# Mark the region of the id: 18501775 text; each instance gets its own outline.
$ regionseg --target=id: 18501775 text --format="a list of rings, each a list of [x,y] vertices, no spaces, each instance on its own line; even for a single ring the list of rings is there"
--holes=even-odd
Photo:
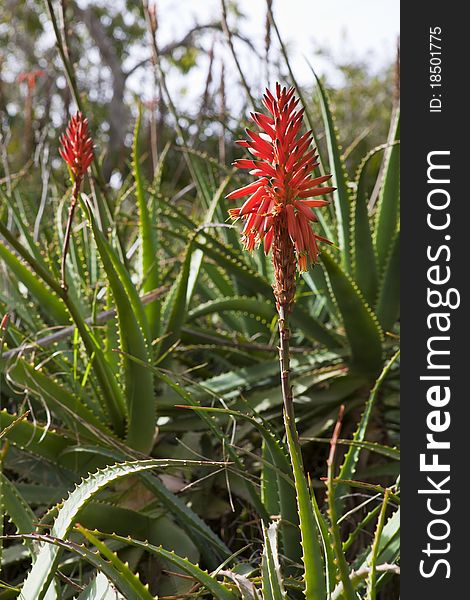
[[[431,89],[431,97],[429,103],[429,112],[434,113],[440,113],[442,110],[442,48],[441,44],[442,42],[442,28],[437,26],[435,27],[430,27],[429,34],[429,85]]]

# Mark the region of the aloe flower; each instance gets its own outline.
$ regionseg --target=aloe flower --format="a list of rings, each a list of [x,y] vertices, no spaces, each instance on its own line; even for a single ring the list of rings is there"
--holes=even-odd
[[[60,138],[60,144],[59,153],[69,167],[73,183],[72,194],[63,246],[61,270],[61,286],[65,293],[67,292],[66,273],[66,261],[70,240],[71,231],[74,213],[78,200],[82,182],[85,174],[93,160],[93,142],[88,133],[88,121],[81,112],[77,112],[70,120],[66,132]]]
[[[330,243],[325,238],[314,232],[311,226],[319,220],[312,209],[324,207],[329,202],[317,198],[332,191],[333,187],[319,187],[332,176],[313,177],[312,172],[318,164],[316,150],[311,148],[312,131],[300,135],[304,109],[298,109],[299,100],[294,97],[294,88],[286,89],[276,83],[276,97],[267,89],[262,101],[270,114],[251,113],[251,117],[261,131],[257,133],[246,129],[249,139],[236,142],[252,154],[253,159],[241,159],[234,162],[235,167],[248,170],[257,180],[232,192],[226,198],[233,199],[249,196],[242,206],[228,211],[233,219],[241,218],[244,222],[242,240],[246,249],[253,250],[257,244],[263,243],[266,255],[280,240],[280,236],[286,237],[284,244],[294,245],[296,265],[299,271],[306,271],[309,263],[317,262],[319,252],[318,241]]]
[[[91,164],[93,160],[93,142],[88,133],[88,121],[81,112],[77,112],[70,120],[66,132],[61,136],[60,141],[61,147],[58,149],[60,154],[69,167],[74,179],[80,183],[88,168]]]
[[[30,93],[35,89],[37,79],[46,75],[44,70],[37,69],[27,72],[23,72],[18,75],[18,82],[26,82]]]

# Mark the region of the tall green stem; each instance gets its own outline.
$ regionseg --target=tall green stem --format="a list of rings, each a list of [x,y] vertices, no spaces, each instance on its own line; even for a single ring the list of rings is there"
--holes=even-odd
[[[71,232],[75,210],[78,201],[78,197],[80,186],[80,181],[76,179],[73,185],[71,202],[69,208],[68,216],[62,254],[61,267],[61,287],[65,294],[67,292],[66,273],[66,260],[70,243]]]
[[[279,347],[279,355],[281,382],[281,387],[285,414],[291,430],[292,436],[298,446],[298,436],[295,424],[295,416],[293,402],[293,397],[292,388],[290,382],[290,332],[288,320],[288,312],[284,305],[280,305],[278,312],[279,317],[278,322],[280,342]]]
[[[284,417],[286,432],[296,491],[302,549],[302,560],[304,564],[305,600],[323,600],[326,596],[324,573],[324,563],[318,533],[318,529],[312,509],[310,493],[304,471],[300,444],[295,422],[292,388],[290,384],[290,362],[289,341],[290,333],[288,325],[288,308],[292,304],[285,305],[279,302],[278,306],[280,339],[279,352],[281,375],[281,386],[284,404]]]

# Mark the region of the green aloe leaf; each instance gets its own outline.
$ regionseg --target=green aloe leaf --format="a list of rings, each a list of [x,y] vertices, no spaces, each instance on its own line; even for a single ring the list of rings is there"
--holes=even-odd
[[[186,503],[184,498],[177,495],[168,489],[158,476],[143,471],[140,475],[144,484],[155,496],[168,512],[188,535],[197,547],[206,562],[212,568],[216,568],[222,560],[226,560],[230,555],[229,549],[212,530]],[[98,454],[116,462],[123,461],[128,458],[127,454],[101,446],[92,446],[88,447],[81,445],[74,449],[80,452],[89,453],[94,456]]]
[[[219,299],[207,302],[190,311],[188,315],[188,322],[206,315],[214,314],[218,314],[225,311],[239,311],[258,318],[268,324],[270,324],[275,316],[274,302],[259,300],[252,298],[235,296],[231,298]],[[337,349],[340,345],[338,338],[334,335],[321,323],[302,309],[297,308],[292,317],[292,322],[299,327],[302,332],[307,338],[312,339],[321,343],[330,349]]]
[[[262,445],[262,452],[261,487],[261,495],[262,501],[269,515],[275,515],[280,513],[280,506],[278,486],[278,480],[276,474],[271,465],[273,461],[271,453],[265,440],[263,438]]]
[[[353,479],[361,450],[361,445],[365,440],[365,436],[367,429],[377,397],[379,391],[395,362],[400,356],[398,351],[386,364],[376,382],[370,394],[360,421],[352,439],[354,445],[351,445],[346,455],[339,473],[339,479]]]
[[[133,589],[132,597],[136,597],[140,600],[154,600],[154,596],[150,592],[147,585],[142,584],[137,574],[134,574],[128,564],[121,561],[117,554],[108,548],[105,543],[100,540],[90,531],[78,524],[77,525],[77,529],[96,549],[101,556],[118,572],[120,576],[124,578]]]
[[[391,125],[390,144],[385,153],[383,183],[379,197],[375,223],[374,239],[379,269],[379,273],[383,273],[390,251],[399,223],[400,181],[400,148],[399,144],[400,134],[400,115],[398,110]]]
[[[115,540],[141,549],[158,556],[184,572],[197,581],[212,594],[218,600],[237,600],[237,596],[228,590],[224,585],[220,584],[214,576],[203,570],[198,566],[193,564],[185,558],[180,557],[174,553],[149,543],[113,534],[105,534],[110,539]],[[97,544],[98,540],[94,532],[87,531],[80,527],[80,530],[92,543]],[[98,547],[102,548],[101,543]]]
[[[192,253],[189,271],[189,277],[186,301],[189,306],[189,304],[196,288],[200,271],[204,256],[204,253],[202,249],[197,249]],[[213,220],[220,202],[223,197],[224,192],[230,180],[230,177],[226,177],[215,192],[206,211],[201,228],[209,225]]]
[[[368,208],[367,180],[369,173],[371,162],[383,148],[379,148],[372,151],[365,157],[358,170],[357,187],[351,210],[352,216],[351,248],[352,274],[354,279],[368,304],[373,306],[377,296],[378,285],[377,264],[370,223]]]
[[[156,211],[149,208],[145,194],[144,181],[140,164],[140,147],[139,138],[141,127],[141,108],[140,103],[134,133],[134,138],[132,152],[132,168],[136,189],[136,195],[139,217],[139,231],[141,243],[141,262],[142,292],[147,293],[160,286],[160,268],[158,262],[158,247],[157,230],[151,219]],[[145,307],[145,311],[151,334],[154,338],[158,337],[160,326],[160,300],[157,299]],[[155,194],[152,194],[150,199],[154,200]]]
[[[148,453],[152,446],[155,432],[156,406],[152,372],[145,364],[151,365],[151,350],[149,344],[150,333],[142,304],[128,273],[123,266],[97,225],[92,212],[89,207],[89,217],[95,240],[112,292],[116,307],[120,336],[120,345],[123,352],[123,361],[125,372],[125,383],[128,417],[127,434],[126,438],[129,446],[142,452]],[[131,361],[127,355],[134,357],[142,362]]]
[[[88,408],[78,397],[71,394],[67,389],[60,385],[47,374],[40,370],[34,368],[23,359],[18,359],[8,370],[8,377],[34,394],[37,398],[41,398],[51,409],[55,414],[60,416],[67,422],[73,421],[79,431],[88,436],[92,435],[98,439],[103,433],[109,436],[113,434],[104,422]]]
[[[317,502],[313,488],[311,486],[311,493],[312,507],[315,517],[322,544],[325,563],[326,585],[326,598],[329,600],[331,593],[335,586],[336,581],[339,575],[333,549],[333,542],[329,531],[327,519],[325,517],[321,512]]]
[[[80,522],[85,528],[93,530],[99,528],[102,533],[113,533],[123,536],[130,536],[136,539],[149,542],[186,557],[193,562],[199,560],[199,553],[195,545],[181,527],[164,514],[164,509],[160,508],[146,512],[140,512],[131,509],[113,505],[108,502],[95,502],[91,501],[82,511],[80,515]]]
[[[31,270],[12,252],[0,241],[0,258],[4,261],[8,271],[19,281],[26,287],[39,306],[50,319],[54,323],[61,325],[68,325],[70,320],[68,313],[61,299],[43,283],[39,277]]]
[[[41,551],[49,550],[52,556],[67,551],[78,556],[89,563],[96,569],[105,575],[126,598],[149,600],[153,600],[153,596],[149,595],[148,590],[130,570],[128,566],[120,560],[116,554],[112,552],[112,561],[110,555],[103,557],[83,545],[51,535],[44,535],[36,533],[13,536],[41,543]],[[27,580],[28,587],[23,586],[19,596],[20,600],[49,600],[49,590],[46,594],[34,595],[34,582],[28,583],[37,563],[36,562]]]
[[[321,258],[326,273],[334,296],[343,320],[344,326],[351,350],[352,368],[356,371],[368,376],[374,376],[380,371],[382,364],[382,333],[375,315],[366,303],[360,291],[350,277],[346,274],[329,253],[323,251]]]
[[[33,532],[35,528],[36,516],[19,492],[16,486],[2,474],[0,474],[1,481],[0,481],[5,508],[6,512],[15,526],[18,534],[29,534]],[[33,563],[36,561],[39,545],[32,539],[25,537],[24,542],[27,548]],[[45,600],[57,600],[58,598],[56,585],[54,581],[45,596]]]
[[[290,423],[285,415],[285,425],[294,475],[300,526],[302,550],[303,550],[302,559],[304,566],[305,596],[306,600],[315,600],[326,597],[325,575],[324,564],[319,538],[319,531],[314,510],[312,506],[309,488],[304,472],[300,447],[298,440],[294,438]]]
[[[398,507],[392,514],[381,530],[381,534],[376,549],[368,548],[358,560],[353,564],[355,572],[369,572],[368,567],[370,565],[374,553],[377,565],[386,564],[393,564],[398,560],[400,553],[400,508]],[[376,586],[379,590],[381,582],[379,578]],[[341,596],[334,596],[338,598]]]
[[[349,274],[351,266],[349,250],[350,248],[350,230],[351,214],[350,199],[347,181],[347,175],[342,157],[333,115],[330,105],[328,95],[316,73],[312,70],[318,86],[318,93],[325,129],[329,161],[329,165],[333,175],[332,184],[337,188],[333,193],[333,198],[335,209],[335,216],[337,224],[338,240],[338,244],[341,251],[342,265]]]
[[[18,533],[29,533],[33,532],[35,528],[36,516],[28,504],[23,498],[14,483],[9,480],[4,474],[0,473],[3,500],[5,512],[6,512],[15,526]],[[28,547],[33,557],[35,556],[35,545],[29,542]]]
[[[36,454],[40,454],[51,459],[55,458],[67,448],[74,443],[74,438],[59,433],[49,428],[44,427],[40,422],[33,423],[29,420],[23,419],[17,422],[14,428],[10,426],[18,419],[17,415],[9,413],[5,409],[0,412],[0,426],[4,435],[2,436],[21,447],[29,445]]]
[[[400,231],[398,231],[393,240],[380,283],[380,288],[375,311],[382,326],[385,331],[390,331],[393,327],[399,315],[400,309]]]
[[[111,483],[133,474],[137,474],[154,469],[171,466],[205,464],[198,461],[175,461],[154,459],[116,464],[96,472],[83,481],[69,496],[60,507],[50,533],[53,538],[65,539],[69,533],[80,511],[104,488]],[[36,560],[23,585],[21,599],[26,600],[42,600],[54,576],[60,556],[60,549],[45,542],[40,548]]]
[[[226,446],[226,450],[231,460],[243,471],[243,464],[229,442],[226,435],[222,432],[213,418],[205,414],[205,408],[197,406],[192,396],[185,391],[179,384],[172,381],[170,377],[161,371],[157,371],[157,376],[173,390],[179,396],[188,404],[188,407],[199,412],[201,417],[216,437]],[[250,480],[244,480],[244,484],[247,490],[253,504],[262,518],[266,518],[267,514],[257,491]],[[216,412],[220,409],[211,409]]]
[[[219,267],[224,268],[226,272],[239,286],[243,286],[248,292],[257,293],[270,297],[272,293],[272,288],[269,282],[262,276],[251,266],[246,262],[244,254],[238,253],[209,233],[209,229],[200,231],[195,241],[195,246],[203,251],[205,255],[213,260]],[[163,210],[163,214],[178,226],[169,230],[164,232],[172,236],[187,242],[189,238],[194,238],[194,232],[198,226],[185,215],[180,213],[177,207],[166,205]],[[182,226],[185,232],[181,231],[177,228]]]
[[[194,248],[194,235],[188,243],[186,249],[182,267],[178,276],[168,294],[163,307],[163,338],[156,353],[160,356],[164,355],[179,339],[181,329],[186,321],[187,311],[187,305],[188,283],[191,265],[191,261]]]

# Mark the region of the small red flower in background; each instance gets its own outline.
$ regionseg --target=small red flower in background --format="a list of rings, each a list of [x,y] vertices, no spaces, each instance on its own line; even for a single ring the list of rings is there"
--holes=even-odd
[[[68,165],[77,183],[80,182],[93,160],[93,142],[88,133],[88,121],[81,112],[77,112],[70,120],[65,134],[61,135],[59,153]]]
[[[304,109],[297,110],[299,100],[294,97],[294,88],[286,89],[276,83],[276,97],[267,89],[262,101],[272,116],[251,112],[251,118],[261,130],[259,134],[246,129],[250,139],[236,142],[253,154],[254,160],[242,159],[235,161],[234,166],[243,169],[249,169],[250,174],[260,178],[228,195],[227,199],[235,199],[250,195],[241,208],[231,209],[229,213],[233,219],[240,218],[245,222],[242,237],[245,248],[250,250],[263,241],[265,254],[270,251],[276,232],[286,229],[289,237],[294,246],[299,271],[306,271],[308,262],[316,263],[319,253],[317,241],[330,242],[313,231],[311,224],[319,220],[311,209],[327,205],[328,201],[315,199],[336,189],[331,187],[318,187],[332,176],[315,177],[311,175],[313,169],[318,166],[316,149],[309,149],[313,138],[311,131],[299,136]]]
[[[45,76],[45,71],[43,70],[36,69],[28,72],[23,72],[18,75],[18,82],[26,81],[28,87],[30,93],[35,89],[36,85],[36,80],[41,77]]]

